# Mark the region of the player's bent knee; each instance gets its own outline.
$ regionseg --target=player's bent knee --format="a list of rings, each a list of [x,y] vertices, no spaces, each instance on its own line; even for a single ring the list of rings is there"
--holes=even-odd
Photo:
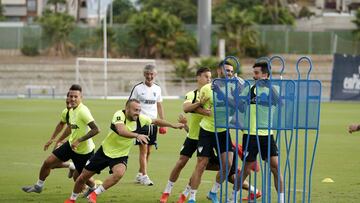
[[[43,167],[50,168],[52,168],[56,166],[60,163],[62,162],[59,159],[53,155],[50,155],[43,163]]]

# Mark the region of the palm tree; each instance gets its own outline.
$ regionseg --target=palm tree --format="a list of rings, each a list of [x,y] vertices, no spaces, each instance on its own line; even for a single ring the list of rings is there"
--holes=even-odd
[[[178,53],[174,52],[174,50],[178,50],[179,46],[184,47],[184,42],[187,46],[192,48],[194,43],[194,38],[186,33],[183,27],[183,25],[179,18],[161,10],[157,9],[153,9],[152,11],[148,11],[142,12],[137,15],[133,15],[129,22],[130,30],[130,34],[133,38],[138,40],[138,53],[140,57],[164,58],[176,58]],[[184,49],[183,52],[192,52],[192,49]],[[188,55],[193,53],[181,53],[184,55]]]
[[[75,21],[74,17],[69,15],[65,13],[55,13],[47,12],[38,20],[42,28],[44,35],[45,39],[49,40],[50,45],[49,54],[54,55],[66,56],[70,54],[70,50],[75,46],[69,41],[69,37],[70,33],[74,30],[75,25]]]
[[[227,39],[227,48],[229,52],[235,53],[239,52],[241,54],[245,54],[245,49],[250,46],[253,46],[256,42],[257,37],[258,33],[251,27],[255,24],[251,17],[247,13],[246,11],[240,11],[236,8],[232,8],[232,9],[223,15],[218,17],[216,20],[219,25],[220,25],[218,33],[220,37]]]

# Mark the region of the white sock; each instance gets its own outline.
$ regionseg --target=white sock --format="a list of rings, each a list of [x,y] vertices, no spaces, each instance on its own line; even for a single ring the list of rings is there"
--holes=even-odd
[[[79,195],[79,193],[75,193],[73,191],[70,197],[70,200],[76,200]]]
[[[197,190],[190,189],[190,195],[189,200],[194,200],[195,201],[196,200],[196,196]]]
[[[231,195],[232,196],[227,199],[234,200],[235,190],[233,190],[231,194]],[[237,191],[235,199],[239,199],[238,198],[240,191]]]
[[[164,193],[169,193],[170,194],[174,185],[174,182],[173,182],[169,180],[168,181],[167,185],[164,191]]]
[[[284,198],[285,200],[284,196],[284,193],[280,193],[280,203],[284,203]]]
[[[251,185],[250,186],[250,192],[255,194],[259,191]]]
[[[221,186],[219,183],[215,182],[211,190],[212,193],[217,193],[219,190]]]
[[[42,188],[44,185],[44,181],[43,181],[39,179],[36,184],[38,186]]]
[[[69,165],[68,169],[69,168],[71,170],[75,170],[75,166],[73,162],[70,162]]]
[[[104,192],[105,192],[105,187],[104,189],[103,185],[101,185],[97,187],[94,192],[97,194],[95,195],[98,195]]]
[[[191,186],[189,185],[187,185],[185,189],[182,193],[183,195],[187,197],[189,194],[191,190]]]

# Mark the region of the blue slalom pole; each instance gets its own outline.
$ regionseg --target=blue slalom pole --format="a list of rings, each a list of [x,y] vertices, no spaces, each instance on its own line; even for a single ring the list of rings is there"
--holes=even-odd
[[[280,125],[280,129],[279,127],[277,127],[277,132],[276,141],[278,145],[278,149],[280,153],[281,151],[281,136],[280,138],[281,132],[281,114],[282,114],[281,110],[281,106],[280,106],[278,114],[278,126]],[[283,75],[285,68],[285,60],[280,56],[274,56],[270,58],[270,67],[272,67],[273,69],[272,62],[277,59],[279,60],[281,64],[280,77],[281,81],[283,79]],[[277,190],[278,198],[277,197],[279,203],[280,201],[280,192],[282,188],[281,189],[280,178],[280,174],[281,158],[281,154],[279,154],[278,157],[278,192]],[[281,97],[282,89],[282,84],[280,84],[280,88],[279,93],[281,99]],[[280,102],[281,100],[280,98]]]
[[[263,166],[262,161],[260,145],[258,130],[259,130],[258,117],[258,110],[256,110],[256,135],[258,151],[260,155],[260,165],[262,177],[262,189],[263,193],[262,202],[266,202],[266,197],[268,192],[270,193],[271,193],[271,189],[270,186],[266,184],[267,182],[267,176],[268,172],[266,163],[264,163],[264,169],[261,167]],[[270,75],[270,81],[272,77],[272,76],[270,68],[269,69],[270,59],[267,57],[261,57],[257,59],[256,62],[264,61],[268,64],[268,68]],[[256,97],[258,97],[258,90],[257,86],[258,82],[257,81],[253,81],[255,82],[256,92]],[[258,99],[256,99],[256,109],[258,109]],[[255,172],[255,179],[256,181],[256,176],[257,174]],[[267,190],[270,188],[270,192]],[[270,132],[269,129],[268,132]]]
[[[225,62],[229,59],[235,60],[236,64],[236,69],[240,69],[240,64],[237,58],[233,56],[228,56],[223,60],[222,65],[225,77],[225,107],[226,105],[225,112],[226,120],[225,124],[226,130],[226,149],[228,152],[229,146],[228,147],[229,135],[229,113],[228,106],[229,108],[228,99],[228,94],[229,96],[228,89],[228,82],[230,81],[226,74],[225,66]],[[224,181],[223,172],[222,163],[219,145],[218,135],[217,134],[217,130],[215,130],[215,133],[217,145],[220,167],[220,182],[222,183]],[[225,184],[225,198],[227,198],[228,194],[228,178],[226,175],[225,179],[226,183]],[[227,162],[225,166],[225,174],[229,174],[229,167]],[[220,202],[222,202],[222,184],[221,184],[220,197]],[[214,105],[214,118],[216,118],[215,114],[216,110],[216,105]],[[226,153],[226,157],[225,160],[227,161],[228,159],[228,153]],[[215,101],[215,93],[213,93],[213,101]],[[214,119],[215,123],[215,129],[217,127],[216,119]],[[236,151],[238,147],[236,145]],[[213,85],[215,81],[216,80],[214,80]]]
[[[308,136],[308,120],[309,102],[309,83],[310,75],[312,68],[312,63],[310,58],[306,57],[302,57],[297,61],[296,68],[297,66],[297,71],[299,71],[299,65],[302,60],[306,60],[309,64],[309,70],[307,74],[306,83],[306,91],[305,116],[305,132],[304,151],[304,156],[303,181],[303,185],[302,202],[305,203],[306,185],[307,180],[306,182],[307,176],[306,178],[307,164],[307,154]]]

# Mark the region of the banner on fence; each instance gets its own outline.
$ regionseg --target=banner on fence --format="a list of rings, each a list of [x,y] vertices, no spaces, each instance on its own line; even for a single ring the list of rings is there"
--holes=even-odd
[[[356,56],[340,54],[335,54],[334,57],[331,87],[331,100],[360,100],[360,56]]]

